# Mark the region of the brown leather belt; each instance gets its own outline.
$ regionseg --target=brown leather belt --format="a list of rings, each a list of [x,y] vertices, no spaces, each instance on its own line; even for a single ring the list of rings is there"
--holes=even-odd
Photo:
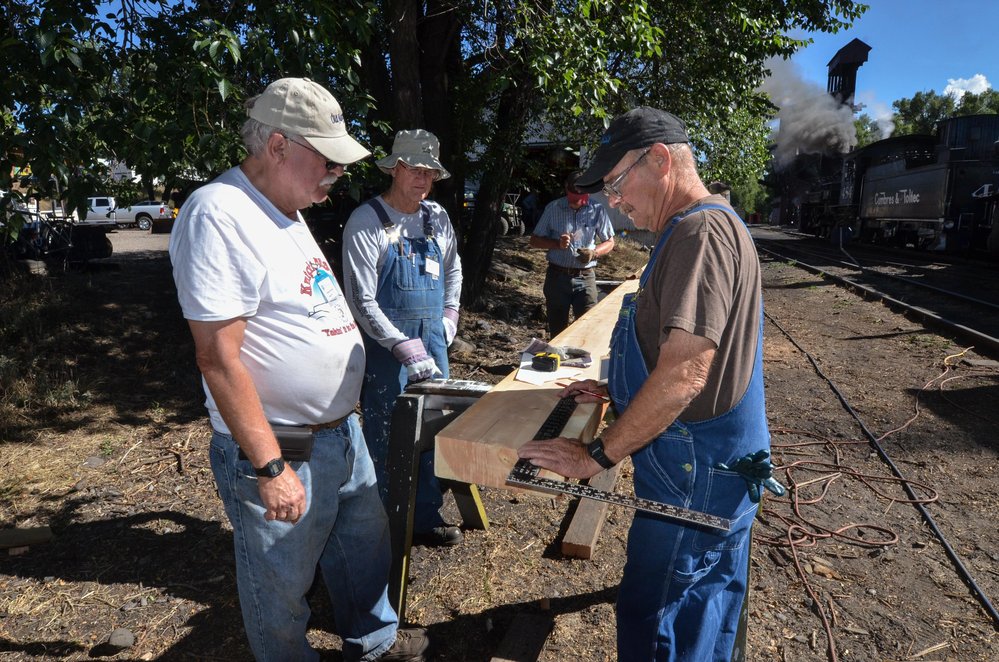
[[[328,422],[316,424],[310,424],[304,427],[309,427],[313,433],[323,430],[336,428],[345,422],[352,412],[338,419]]]
[[[560,273],[564,273],[576,277],[591,272],[594,268],[573,268],[565,267],[551,263],[548,264],[548,269]]]

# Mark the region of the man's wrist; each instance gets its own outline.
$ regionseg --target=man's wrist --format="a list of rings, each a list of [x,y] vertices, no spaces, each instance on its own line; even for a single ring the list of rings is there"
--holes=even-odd
[[[284,458],[278,457],[271,460],[261,467],[259,468],[254,467],[254,472],[258,477],[265,478],[276,478],[284,472],[285,466]]]
[[[428,354],[421,338],[417,338],[405,340],[394,345],[391,351],[397,360],[402,364],[407,366],[427,358]]]
[[[591,458],[595,461],[604,469],[609,469],[617,464],[606,455],[602,438],[598,437],[589,442],[586,447],[587,451]]]

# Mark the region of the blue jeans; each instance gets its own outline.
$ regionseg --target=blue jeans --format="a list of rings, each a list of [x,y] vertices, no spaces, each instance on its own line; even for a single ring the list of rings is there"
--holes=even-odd
[[[620,587],[617,606],[618,626],[618,658],[620,662],[728,662],[732,657],[740,614],[747,590],[750,530],[757,504],[750,503],[744,480],[735,473],[715,469],[701,470],[706,475],[707,493],[691,486],[689,507],[733,517],[731,533],[717,533],[671,523],[643,513],[636,514],[629,532],[626,563]],[[655,481],[643,481],[638,464],[649,464],[641,459],[635,463],[636,495],[677,504],[676,494],[658,462],[652,458],[652,464],[660,466]],[[672,440],[673,428],[639,453],[676,457],[676,453],[663,453],[656,446]]]
[[[337,632],[343,639],[344,660],[375,660],[393,645],[399,620],[388,601],[387,584],[391,560],[388,521],[378,494],[373,468],[356,415],[351,415],[340,427],[316,432],[311,461],[290,463],[304,486],[307,500],[306,512],[296,524],[266,520],[251,462],[239,459],[237,445],[231,435],[213,432],[210,451],[211,464],[220,496],[233,529],[238,591],[244,625],[255,659],[264,662],[320,659],[307,643],[306,630],[311,611],[305,597],[312,583],[318,563],[332,602]]]

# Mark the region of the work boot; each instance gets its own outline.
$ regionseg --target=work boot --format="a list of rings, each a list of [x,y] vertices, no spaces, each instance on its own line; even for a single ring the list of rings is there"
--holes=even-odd
[[[423,654],[428,648],[430,643],[427,631],[423,628],[406,628],[397,630],[396,640],[388,651],[378,658],[378,662],[424,662],[425,658]]]
[[[413,538],[413,543],[419,545],[431,547],[448,546],[454,546],[460,544],[463,540],[463,535],[459,527],[453,525],[443,524],[428,531],[414,533]]]

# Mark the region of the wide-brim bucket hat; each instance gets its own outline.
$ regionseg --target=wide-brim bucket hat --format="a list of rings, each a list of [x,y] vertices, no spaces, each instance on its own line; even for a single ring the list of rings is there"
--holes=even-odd
[[[411,167],[432,169],[438,172],[436,179],[441,180],[450,177],[450,173],[445,169],[439,159],[439,140],[434,134],[423,129],[399,131],[396,135],[393,144],[391,154],[375,162],[382,172],[390,174],[392,169],[396,167],[400,161]]]

